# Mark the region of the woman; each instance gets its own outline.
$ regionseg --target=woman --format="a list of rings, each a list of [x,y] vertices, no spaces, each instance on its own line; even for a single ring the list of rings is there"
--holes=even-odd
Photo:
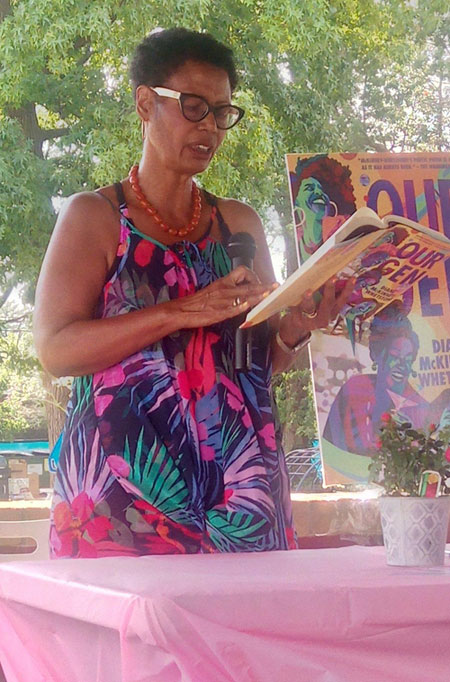
[[[344,384],[337,395],[330,410],[323,434],[324,438],[340,449],[356,454],[367,456],[374,454],[377,448],[377,441],[382,415],[393,410],[401,421],[410,421],[414,428],[423,428],[430,413],[430,405],[409,383],[410,376],[416,376],[413,367],[419,348],[419,341],[408,318],[403,315],[399,304],[394,303],[384,309],[373,318],[369,332],[369,351],[375,373],[354,375]]]
[[[38,286],[35,313],[35,340],[41,362],[54,375],[76,375],[65,428],[54,494],[51,533],[52,556],[62,557],[271,550],[295,547],[286,470],[275,437],[271,406],[270,367],[285,368],[297,346],[305,342],[311,329],[325,325],[345,299],[351,286],[336,299],[332,282],[328,284],[320,308],[314,311],[311,297],[282,320],[278,336],[264,326],[255,334],[252,369],[246,374],[233,369],[233,339],[237,321],[273,288],[273,273],[260,219],[252,209],[237,201],[216,198],[197,188],[192,176],[205,170],[229,130],[244,114],[230,102],[237,77],[230,50],[209,36],[177,28],[151,34],[138,46],[130,69],[143,135],[142,159],[122,183],[71,197],[60,214],[44,263]],[[231,232],[251,232],[257,245],[254,273],[241,266],[232,271],[224,246]]]

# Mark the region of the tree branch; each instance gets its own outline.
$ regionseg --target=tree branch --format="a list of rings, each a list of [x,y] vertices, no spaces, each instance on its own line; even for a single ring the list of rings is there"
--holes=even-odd
[[[42,141],[52,139],[58,138],[65,135],[69,133],[69,128],[59,128],[57,129],[40,129],[40,137]]]
[[[30,317],[30,313],[26,312],[22,314],[21,315],[1,320],[1,322],[2,326],[6,326],[17,322],[22,322]]]
[[[17,109],[7,109],[7,115],[15,119],[20,123],[26,137],[33,141],[33,150],[37,156],[43,158],[42,147],[42,143],[43,141],[40,135],[41,130],[36,115],[35,104],[32,102],[27,102],[24,106]]]
[[[33,102],[29,102],[19,109],[9,109],[7,112],[9,116],[16,119],[20,123],[26,137],[32,140],[34,151],[39,157],[43,158],[42,145],[45,140],[56,139],[69,133],[69,128],[44,129],[39,126],[38,120],[36,114],[35,105]]]
[[[439,74],[438,95],[437,118],[437,131],[439,148],[440,152],[444,150],[444,136],[443,132],[444,128],[443,123],[443,84],[444,80],[442,71]]]
[[[385,153],[389,151],[384,143],[373,140],[366,130],[363,130],[363,135],[370,149],[377,152],[381,153]]]
[[[0,295],[0,308],[3,307],[13,290],[13,288],[14,287],[10,286]]]
[[[0,0],[0,22],[9,14],[12,12],[12,8],[9,0]]]
[[[78,37],[74,42],[73,47],[75,52],[78,53],[84,48],[85,48],[82,54],[76,61],[78,67],[84,66],[91,56],[92,54],[91,41],[85,38]]]

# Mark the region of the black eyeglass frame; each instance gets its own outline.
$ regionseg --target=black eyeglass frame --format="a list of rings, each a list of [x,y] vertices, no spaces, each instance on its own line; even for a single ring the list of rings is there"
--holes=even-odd
[[[242,118],[246,112],[241,108],[232,104],[228,104],[216,106],[211,106],[205,98],[197,94],[191,93],[184,93],[167,88],[158,86],[157,87],[147,86],[160,97],[166,97],[178,100],[181,113],[185,118],[191,122],[199,122],[208,116],[211,111],[213,114],[218,128],[224,130],[228,130],[235,126]],[[199,119],[190,119],[185,113],[183,107],[183,101],[188,97],[194,97],[201,100],[205,103],[207,108],[204,114]],[[226,127],[219,125],[216,114],[221,110],[231,108],[238,112],[238,118],[231,125]]]

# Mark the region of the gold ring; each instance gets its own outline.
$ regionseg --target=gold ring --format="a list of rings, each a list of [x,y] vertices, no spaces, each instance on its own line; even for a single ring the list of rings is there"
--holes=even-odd
[[[313,319],[317,317],[318,313],[317,309],[315,309],[311,312],[308,312],[304,310],[303,310],[301,314],[310,319]]]
[[[241,300],[239,296],[237,296],[234,300],[232,305],[235,307],[239,306],[241,304]]]

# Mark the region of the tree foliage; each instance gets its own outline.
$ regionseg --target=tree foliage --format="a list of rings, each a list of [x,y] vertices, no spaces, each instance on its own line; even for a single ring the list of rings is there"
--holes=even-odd
[[[36,359],[33,352],[31,334],[29,330],[17,328],[13,331],[3,331],[0,335],[0,440],[11,440],[23,437],[27,438],[42,437],[46,434],[46,423],[44,406],[45,394],[40,379]]]
[[[227,143],[202,180],[213,192],[244,198],[262,212],[274,205],[287,236],[290,217],[283,159],[285,152],[392,148],[431,145],[435,148],[445,148],[445,63],[448,38],[445,29],[446,2],[411,3],[406,0],[287,0],[229,0],[218,4],[208,0],[161,0],[157,2],[105,0],[0,0],[0,245],[0,286],[12,280],[33,282],[55,218],[55,197],[63,198],[76,191],[108,183],[122,177],[139,154],[139,131],[127,77],[127,57],[142,37],[157,26],[181,25],[208,31],[234,48],[242,78],[236,100],[248,110],[245,122],[228,136]]]
[[[317,430],[310,373],[309,368],[298,369],[294,368],[288,372],[275,376],[273,381],[274,393],[278,409],[280,421],[283,426],[283,443],[286,451],[301,447],[310,447],[317,437]]]

